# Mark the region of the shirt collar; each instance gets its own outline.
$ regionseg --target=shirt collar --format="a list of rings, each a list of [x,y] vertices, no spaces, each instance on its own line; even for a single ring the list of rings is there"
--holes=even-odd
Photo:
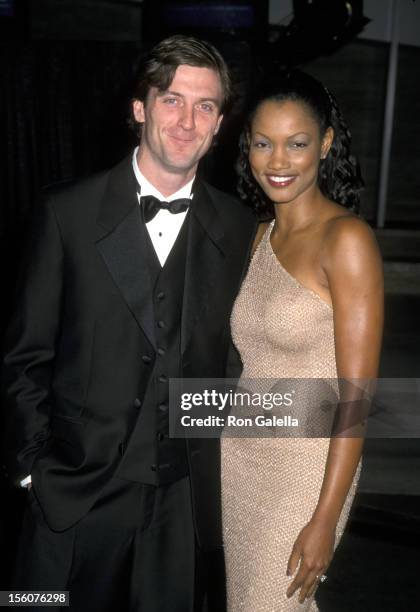
[[[137,162],[137,158],[138,146],[134,150],[132,160],[133,170],[141,191],[141,196],[151,195],[161,200],[170,202],[176,199],[183,198],[193,198],[192,190],[192,186],[195,179],[195,176],[179,190],[167,197],[163,196],[144,176],[139,169]]]

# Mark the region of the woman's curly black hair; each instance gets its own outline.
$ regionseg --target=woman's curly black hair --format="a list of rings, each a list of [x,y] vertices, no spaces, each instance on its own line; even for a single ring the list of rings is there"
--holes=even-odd
[[[302,102],[309,108],[318,123],[322,137],[330,125],[334,131],[334,139],[328,154],[320,163],[318,175],[318,184],[321,191],[326,197],[348,208],[357,214],[359,210],[360,194],[364,186],[359,166],[354,156],[350,154],[351,135],[345,123],[335,98],[332,93],[315,78],[299,70],[293,70],[281,74],[275,81],[263,85],[257,99],[253,101],[248,119],[239,139],[239,155],[236,165],[238,177],[238,190],[240,198],[253,208],[261,220],[266,220],[275,217],[273,204],[253,177],[249,163],[249,139],[252,120],[259,105],[268,100],[282,102],[287,100]]]

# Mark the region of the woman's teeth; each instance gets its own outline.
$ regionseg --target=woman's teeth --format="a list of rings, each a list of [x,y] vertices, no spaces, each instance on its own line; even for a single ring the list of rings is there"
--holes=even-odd
[[[284,185],[289,183],[294,180],[295,176],[283,176],[271,175],[267,175],[268,180],[276,184],[280,185]]]

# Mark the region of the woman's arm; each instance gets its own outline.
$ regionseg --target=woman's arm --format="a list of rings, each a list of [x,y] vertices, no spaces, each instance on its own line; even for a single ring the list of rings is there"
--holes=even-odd
[[[363,390],[371,380],[376,378],[378,373],[383,324],[383,282],[382,263],[376,242],[369,227],[357,219],[336,220],[326,244],[324,267],[328,279],[334,314],[334,333],[338,379],[353,380],[354,384],[342,388],[342,393],[350,395],[341,397],[346,412],[350,412],[353,406],[355,417],[353,423],[355,427],[362,424],[358,422],[359,412],[358,400],[361,399]],[[360,458],[364,438],[355,438],[349,430],[349,435],[341,431],[342,436],[331,440],[324,480],[319,501],[314,517],[337,522]],[[360,397],[352,396],[359,387],[361,391]]]
[[[300,588],[299,600],[312,595],[317,585],[319,576],[325,572],[332,558],[336,526],[355,473],[362,452],[363,438],[354,436],[353,430],[362,430],[363,409],[359,409],[364,387],[377,376],[383,327],[383,280],[381,259],[373,234],[366,224],[355,218],[342,218],[331,222],[324,249],[322,263],[328,281],[333,307],[336,360],[338,379],[350,379],[361,382],[359,398],[355,392],[360,386],[353,383],[343,390],[351,395],[341,397],[344,409],[342,416],[352,427],[346,432],[341,429],[341,436],[331,439],[323,482],[317,506],[310,522],[302,531],[296,541],[289,562],[288,573],[294,574],[300,561],[299,570],[288,590],[288,597]]]

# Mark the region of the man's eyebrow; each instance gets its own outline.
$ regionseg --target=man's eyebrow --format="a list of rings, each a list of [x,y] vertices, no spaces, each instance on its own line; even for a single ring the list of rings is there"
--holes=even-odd
[[[182,94],[172,90],[168,90],[159,90],[158,92],[158,96],[172,95],[180,97],[183,97]]]
[[[210,97],[205,97],[198,100],[201,102],[211,102],[215,104],[215,105],[219,107],[221,106],[221,102],[219,99]]]
[[[171,90],[166,90],[162,91],[159,91],[158,94],[159,97],[162,97],[166,95],[170,95],[182,98],[184,97],[184,95],[178,92]],[[198,102],[211,102],[220,107],[222,102],[218,99],[210,96],[208,97],[204,97],[199,99]]]

